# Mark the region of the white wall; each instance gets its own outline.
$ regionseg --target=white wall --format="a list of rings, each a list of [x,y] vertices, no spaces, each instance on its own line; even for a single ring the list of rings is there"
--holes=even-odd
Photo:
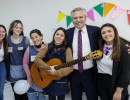
[[[66,25],[66,20],[65,18],[58,23],[56,21],[58,16],[58,12],[61,11],[68,15],[70,15],[70,11],[76,7],[80,7],[79,6],[86,8],[86,10],[89,10],[95,6],[103,2],[106,2],[113,3],[125,9],[126,9],[130,10],[130,0],[0,0],[0,24],[4,24],[8,30],[9,26],[9,24],[14,20],[18,19],[22,21],[24,25],[24,29],[25,35],[29,37],[29,32],[33,29],[37,28],[40,29],[44,36],[44,41],[49,42],[51,41],[52,37],[52,35],[55,29],[61,26],[65,28],[67,28]],[[87,20],[87,24],[95,25],[100,27],[103,24],[107,22],[113,23],[117,28],[118,29],[121,36],[129,40],[130,40],[130,25],[128,25],[128,21],[126,12],[125,12],[119,16],[119,17],[114,20],[111,20],[112,10],[111,11],[106,17],[102,17],[95,11],[94,10],[95,20],[97,21],[93,22],[89,19]],[[69,27],[73,27],[72,23],[71,24]]]

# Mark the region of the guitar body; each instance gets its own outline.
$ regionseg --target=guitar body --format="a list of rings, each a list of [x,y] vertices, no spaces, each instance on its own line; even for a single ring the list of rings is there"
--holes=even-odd
[[[34,82],[36,85],[37,86],[41,88],[44,88],[48,86],[53,80],[58,80],[62,78],[57,76],[51,75],[50,75],[45,71],[47,70],[42,70],[44,69],[37,67],[34,63],[31,67],[31,72],[32,78]],[[66,63],[62,64],[62,61],[60,59],[56,58],[54,58],[48,61],[47,64],[51,65],[49,66],[57,65],[59,66],[55,66],[55,68],[56,70],[64,67],[65,69],[65,67],[69,67],[75,64],[77,64],[86,60],[99,59],[102,57],[102,52],[99,50],[96,51],[92,52],[87,55],[87,56],[77,59],[70,61]]]
[[[52,75],[50,75],[46,72],[47,71],[42,69],[42,68],[37,67],[35,63],[33,63],[31,67],[31,74],[33,81],[36,85],[37,86],[41,88],[44,88],[48,86],[53,80],[57,80],[61,79],[61,77]],[[62,61],[61,60],[57,58],[54,58],[50,60],[46,63],[49,64],[50,66],[57,65],[61,65],[62,63]]]

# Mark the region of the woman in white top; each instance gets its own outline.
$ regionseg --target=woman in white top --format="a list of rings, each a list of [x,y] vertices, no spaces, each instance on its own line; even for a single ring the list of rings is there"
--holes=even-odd
[[[5,81],[8,74],[6,73],[8,73],[8,69],[9,69],[7,65],[6,66],[7,62],[7,48],[6,37],[7,33],[6,35],[6,30],[5,26],[1,25],[0,26],[0,100],[3,100],[3,93]]]
[[[129,82],[130,63],[130,55],[128,55],[127,47],[125,45],[120,39],[118,33],[118,32],[115,26],[109,23],[105,24],[101,27],[100,35],[99,46],[99,47],[102,52],[103,52],[103,56],[101,60],[99,61],[97,61],[98,75],[97,81],[98,85],[97,84],[98,88],[99,95],[101,98],[101,100],[128,100],[128,93],[127,89]]]

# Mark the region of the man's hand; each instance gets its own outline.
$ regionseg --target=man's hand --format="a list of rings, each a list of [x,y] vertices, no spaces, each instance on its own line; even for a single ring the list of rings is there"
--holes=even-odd
[[[128,47],[128,52],[130,55],[130,45],[128,44],[125,45]]]
[[[42,44],[40,49],[42,49],[40,50],[44,49],[45,44],[48,44],[46,43],[45,43],[43,44]]]

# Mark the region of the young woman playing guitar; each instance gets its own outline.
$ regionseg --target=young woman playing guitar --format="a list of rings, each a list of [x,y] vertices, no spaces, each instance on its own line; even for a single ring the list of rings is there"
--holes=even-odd
[[[63,64],[64,63],[65,63],[72,60],[72,54],[71,50],[67,45],[66,39],[67,40],[66,36],[66,32],[64,28],[61,27],[57,29],[54,33],[52,42],[48,44],[45,44],[44,48],[37,54],[35,59],[34,61],[36,65],[40,68],[42,68],[42,69],[47,71],[48,74],[63,77],[59,80],[55,80],[50,84],[46,88],[47,92],[49,96],[49,100],[56,100],[56,95],[58,98],[58,100],[65,100],[65,94],[67,93],[68,87],[68,83],[67,78],[66,76],[73,71],[73,67],[72,66],[64,68],[58,69],[60,70],[56,70],[53,68],[57,65],[52,65],[52,66],[46,63],[48,61],[54,58],[57,58],[61,60]],[[43,57],[45,57],[44,61],[43,62]]]

